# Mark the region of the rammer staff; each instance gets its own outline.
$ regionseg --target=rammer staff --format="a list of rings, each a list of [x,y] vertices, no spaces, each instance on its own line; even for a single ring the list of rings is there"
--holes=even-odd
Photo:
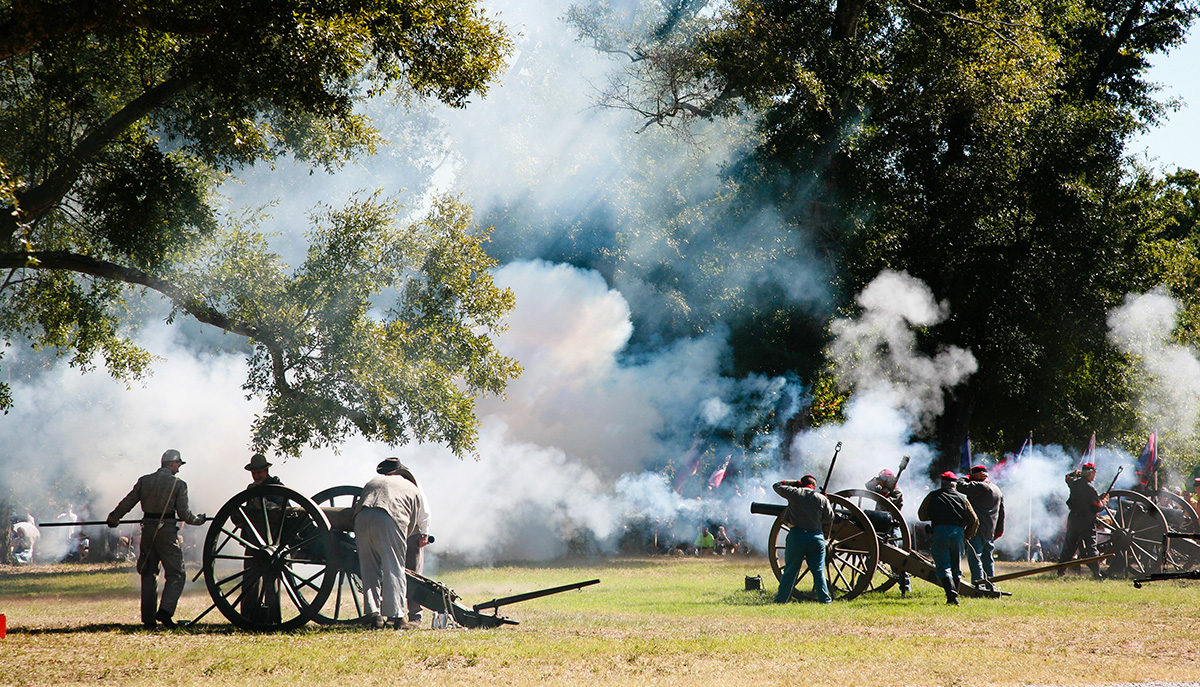
[[[821,490],[822,494],[826,494],[830,478],[839,453],[842,446],[842,442],[838,441],[835,447],[835,451],[832,458],[830,466],[825,479],[824,484]]]

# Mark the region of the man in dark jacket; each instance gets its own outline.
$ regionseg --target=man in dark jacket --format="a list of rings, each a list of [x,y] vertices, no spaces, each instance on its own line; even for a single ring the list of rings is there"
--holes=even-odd
[[[931,492],[923,501],[918,510],[918,516],[921,521],[928,521],[932,524],[931,541],[931,553],[934,560],[936,577],[946,592],[946,604],[958,605],[958,587],[961,577],[960,564],[964,547],[964,539],[975,535],[978,525],[978,519],[966,496],[956,490],[957,474],[949,471],[941,475],[941,487]]]
[[[816,478],[811,475],[806,475],[797,481],[783,480],[774,484],[772,488],[789,502],[783,519],[790,527],[785,543],[785,563],[775,603],[786,603],[790,600],[802,564],[807,563],[813,578],[813,589],[816,601],[829,604],[832,600],[825,575],[825,556],[826,550],[825,529],[832,524],[833,510],[827,498],[816,490]]]
[[[1096,474],[1096,469],[1093,463],[1083,463],[1080,469],[1065,476],[1070,493],[1067,500],[1068,514],[1066,530],[1062,552],[1059,558],[1060,564],[1074,559],[1077,550],[1084,557],[1093,557],[1097,555],[1095,527],[1097,514],[1102,511],[1107,500],[1107,496],[1102,498],[1093,484]],[[1098,561],[1091,561],[1088,565],[1095,579],[1103,579]],[[1065,575],[1065,569],[1059,569],[1058,576]]]
[[[270,573],[260,576],[254,573],[248,573],[245,582],[245,592],[242,596],[242,614],[262,624],[277,624],[281,622],[280,587],[281,581],[279,575]],[[283,484],[280,478],[269,473],[272,465],[262,453],[255,453],[244,469],[250,473],[252,481],[246,488]],[[266,500],[267,506],[284,507],[288,504],[285,498],[277,496],[267,496]],[[248,571],[264,569],[252,560],[246,560],[243,567]],[[261,498],[255,498],[249,501],[252,511],[262,508]]]
[[[968,539],[970,547],[967,553],[972,584],[976,585],[982,581],[994,577],[994,542],[1003,534],[1005,517],[1002,491],[993,483],[989,481],[986,467],[979,465],[971,467],[970,478],[958,482],[957,489],[967,497],[979,520],[978,528],[974,536]]]
[[[193,525],[203,524],[207,518],[202,514],[193,515],[189,508],[187,484],[176,476],[184,462],[179,451],[171,449],[162,454],[160,470],[140,477],[132,489],[107,517],[107,526],[116,529],[121,518],[139,503],[143,512],[141,546],[137,569],[141,576],[141,618],[144,626],[150,630],[159,622],[169,628],[175,627],[173,616],[186,579],[182,551],[179,541],[178,520]],[[160,562],[164,570],[165,581],[160,603],[157,598],[157,574]]]

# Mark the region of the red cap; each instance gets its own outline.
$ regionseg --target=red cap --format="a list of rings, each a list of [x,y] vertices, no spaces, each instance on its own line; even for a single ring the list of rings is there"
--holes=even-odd
[[[970,468],[970,472],[973,473],[983,472],[987,472],[987,468],[982,465],[976,465]]]
[[[958,476],[952,471],[947,471],[943,473],[940,478],[950,480],[957,480]]]
[[[895,473],[889,469],[885,469],[881,470],[879,474],[880,477],[893,477]]]
[[[1096,468],[1095,464],[1091,462],[1087,462],[1082,465],[1080,469],[1087,470],[1095,470]]]

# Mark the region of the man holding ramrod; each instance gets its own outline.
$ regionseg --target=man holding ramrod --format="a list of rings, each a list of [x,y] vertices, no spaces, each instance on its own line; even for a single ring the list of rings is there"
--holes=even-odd
[[[170,448],[162,455],[160,468],[155,472],[142,476],[108,516],[105,523],[111,528],[118,527],[121,518],[140,502],[143,512],[141,546],[137,569],[141,577],[141,620],[146,629],[153,629],[159,621],[167,628],[175,627],[173,616],[186,579],[182,551],[179,541],[178,520],[193,525],[202,525],[207,517],[202,514],[193,515],[189,508],[187,484],[176,476],[184,462],[179,451]],[[157,598],[157,574],[160,562],[164,570],[165,581],[160,604]]]

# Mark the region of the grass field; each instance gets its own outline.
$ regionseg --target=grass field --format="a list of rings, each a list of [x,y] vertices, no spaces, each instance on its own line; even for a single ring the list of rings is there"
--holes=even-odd
[[[466,603],[600,577],[600,585],[506,607],[501,611],[521,624],[493,630],[432,630],[400,632],[311,625],[289,635],[238,633],[214,612],[190,629],[145,631],[138,622],[136,576],[128,564],[20,568],[0,567],[0,612],[7,615],[8,635],[0,641],[0,685],[49,685],[99,682],[116,685],[370,685],[444,684],[549,685],[598,683],[620,685],[1087,685],[1127,682],[1200,680],[1200,582],[1159,582],[1135,590],[1129,582],[1040,575],[1003,584],[1013,595],[1001,600],[967,599],[958,608],[946,606],[940,590],[918,579],[907,599],[895,592],[830,605],[769,603],[776,584],[764,559],[738,557],[697,559],[664,557],[441,571],[435,576],[456,590]],[[202,585],[188,586],[176,618],[193,618],[210,605]],[[746,575],[763,575],[765,592],[744,592]],[[998,574],[1020,568],[1002,564]]]

